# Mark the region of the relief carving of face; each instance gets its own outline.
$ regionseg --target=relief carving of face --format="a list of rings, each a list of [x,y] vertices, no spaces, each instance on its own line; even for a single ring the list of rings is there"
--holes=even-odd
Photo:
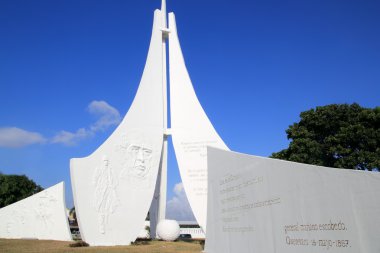
[[[143,178],[149,173],[151,161],[153,150],[149,148],[142,145],[130,144],[127,150],[128,157],[130,162],[129,173],[131,175],[139,178]]]

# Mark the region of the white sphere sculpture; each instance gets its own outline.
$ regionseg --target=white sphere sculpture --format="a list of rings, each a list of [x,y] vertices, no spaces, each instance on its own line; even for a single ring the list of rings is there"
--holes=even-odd
[[[162,240],[167,241],[173,241],[177,239],[179,237],[180,233],[180,228],[178,222],[174,220],[163,220],[159,222],[157,226],[157,234]]]

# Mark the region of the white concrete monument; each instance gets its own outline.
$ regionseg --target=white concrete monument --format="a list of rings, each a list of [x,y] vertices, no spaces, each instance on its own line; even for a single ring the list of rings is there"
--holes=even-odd
[[[151,225],[151,236],[155,238],[158,221],[165,219],[167,176],[167,137],[172,134],[174,146],[185,190],[198,223],[205,229],[207,209],[207,170],[206,145],[222,148],[227,148],[214,129],[197,99],[184,62],[180,47],[173,13],[169,13],[170,23],[167,29],[166,14],[166,4],[163,0],[161,10],[155,11],[151,41],[146,64],[136,96],[125,118],[114,132],[97,150],[88,157],[72,159],[70,164],[74,201],[82,239],[91,245],[126,245],[135,240],[143,227],[146,215],[149,210]],[[167,129],[167,92],[166,43],[169,39],[169,63],[171,102],[171,129]]]
[[[197,98],[184,62],[179,42],[174,13],[169,13],[169,28],[170,32],[169,39],[169,60],[170,82],[170,98],[172,138],[180,173],[186,194],[195,217],[197,221],[204,231],[206,230],[207,200],[207,146],[217,147],[223,149],[228,149],[213,127]]]
[[[127,245],[136,239],[140,231],[144,226],[144,222],[153,198],[159,168],[163,158],[164,123],[163,90],[163,66],[164,62],[163,27],[163,13],[159,10],[155,10],[153,28],[150,46],[144,71],[136,96],[127,114],[124,119],[112,135],[92,154],[85,158],[71,159],[71,176],[75,206],[82,239],[91,245]]]
[[[151,41],[146,64],[136,96],[124,120],[109,138],[90,157],[71,159],[71,177],[77,216],[82,238],[91,245],[127,245],[136,239],[144,225],[146,214],[150,211],[151,237],[156,237],[156,225],[165,218],[167,171],[167,137],[171,135],[183,183],[190,205],[199,224],[207,234],[206,252],[210,253],[237,252],[342,252],[346,253],[367,252],[380,252],[380,241],[378,236],[380,204],[376,194],[380,189],[380,174],[347,170],[340,170],[245,155],[224,151],[228,149],[213,127],[197,98],[186,67],[179,42],[174,14],[170,13],[167,27],[166,4],[163,0],[161,10],[155,10]],[[168,129],[168,111],[167,79],[170,80],[171,129]],[[168,41],[169,78],[166,63],[167,57],[166,46]],[[213,147],[207,155],[207,146]],[[171,231],[158,231],[163,234]]]
[[[27,238],[34,239],[52,240],[67,241],[71,241],[72,239],[66,214],[66,208],[64,194],[64,183],[62,182],[58,184],[22,200],[0,209],[0,238],[17,239]]]
[[[208,194],[208,215],[205,253],[244,253],[259,252],[272,253],[276,252],[289,253],[329,252],[334,253],[380,252],[380,238],[379,234],[380,222],[380,199],[377,195],[380,191],[380,173],[331,168],[303,164],[242,154],[210,148],[208,152],[209,187]]]

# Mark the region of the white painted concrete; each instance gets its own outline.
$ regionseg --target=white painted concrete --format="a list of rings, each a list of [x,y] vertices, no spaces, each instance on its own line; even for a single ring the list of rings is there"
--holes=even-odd
[[[174,146],[184,187],[196,219],[205,232],[206,226],[207,190],[207,174],[206,145],[227,149],[205,114],[196,96],[184,62],[179,42],[173,13],[169,14],[170,26],[168,30],[166,18],[166,1],[162,0],[161,11],[155,11],[151,42],[146,64],[138,91],[130,109],[122,122],[109,139],[88,157],[71,160],[71,175],[75,206],[82,238],[91,245],[127,245],[136,239],[144,223],[146,212],[150,211],[151,237],[155,237],[157,223],[165,218],[167,185],[167,135],[172,133]],[[169,47],[171,107],[171,130],[168,129],[167,102],[166,41],[169,37]]]
[[[236,153],[232,152],[208,148],[208,164],[209,170],[208,213],[206,241],[206,253],[244,253],[259,252],[272,253],[276,252],[289,253],[300,253],[323,252],[337,253],[380,252],[379,228],[380,224],[380,199],[377,195],[380,191],[380,173],[330,168],[303,164]]]
[[[127,114],[122,122],[110,137],[95,151],[89,157],[71,159],[71,176],[75,206],[82,239],[91,245],[128,245],[137,238],[145,220],[153,198],[162,153],[164,128],[163,87],[163,69],[164,55],[162,41],[162,14],[160,10],[156,10],[154,14],[154,20],[151,41],[144,72],[135,98]]]
[[[179,42],[174,14],[169,12],[169,63],[170,85],[171,121],[171,130],[173,143],[180,172],[184,188],[195,217],[202,228],[206,232],[207,198],[207,161],[206,146],[211,146],[224,149],[228,149],[213,127],[198,100],[191,82],[182,53]]]
[[[161,9],[161,17],[162,21],[160,29],[162,33],[162,95],[163,117],[163,144],[161,158],[155,191],[154,190],[154,195],[149,212],[150,216],[150,234],[151,238],[156,238],[157,234],[156,230],[157,226],[160,221],[165,219],[166,209],[167,181],[167,169],[168,147],[166,132],[168,122],[167,107],[167,64],[166,62],[167,58],[166,56],[167,52],[166,48],[167,40],[167,32],[168,34],[167,24],[166,1],[162,0]]]
[[[45,240],[71,241],[72,240],[67,218],[66,213],[66,208],[64,194],[64,182],[60,183],[20,201],[0,209],[0,238],[16,239],[27,238],[31,238]]]

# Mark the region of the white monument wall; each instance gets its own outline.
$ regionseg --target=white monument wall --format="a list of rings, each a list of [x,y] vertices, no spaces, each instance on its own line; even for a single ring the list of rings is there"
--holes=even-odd
[[[170,83],[171,126],[173,143],[181,177],[188,200],[196,219],[205,232],[206,228],[207,200],[207,155],[206,157],[207,145],[224,149],[228,149],[212,125],[201,105],[196,95],[189,76],[182,53],[178,37],[174,13],[169,13],[169,27],[170,31],[169,38],[169,61]]]
[[[380,191],[380,173],[322,167],[253,156],[210,148],[208,150],[209,183],[206,253],[247,252],[272,253],[276,252],[287,253],[306,253],[310,252],[351,253],[366,252],[371,253],[380,252],[380,199],[378,195]]]
[[[50,240],[68,241],[72,240],[67,218],[64,194],[64,183],[62,182],[58,184],[22,200],[0,209],[0,238],[16,239],[27,238]]]
[[[162,14],[160,10],[156,10],[154,14],[154,20],[151,41],[144,72],[135,98],[127,114],[119,126],[107,140],[95,151],[88,157],[71,159],[70,166],[74,200],[82,239],[91,245],[128,245],[136,239],[144,225],[145,219],[152,201],[162,152],[164,128],[163,115],[163,61],[164,57],[162,43]]]

